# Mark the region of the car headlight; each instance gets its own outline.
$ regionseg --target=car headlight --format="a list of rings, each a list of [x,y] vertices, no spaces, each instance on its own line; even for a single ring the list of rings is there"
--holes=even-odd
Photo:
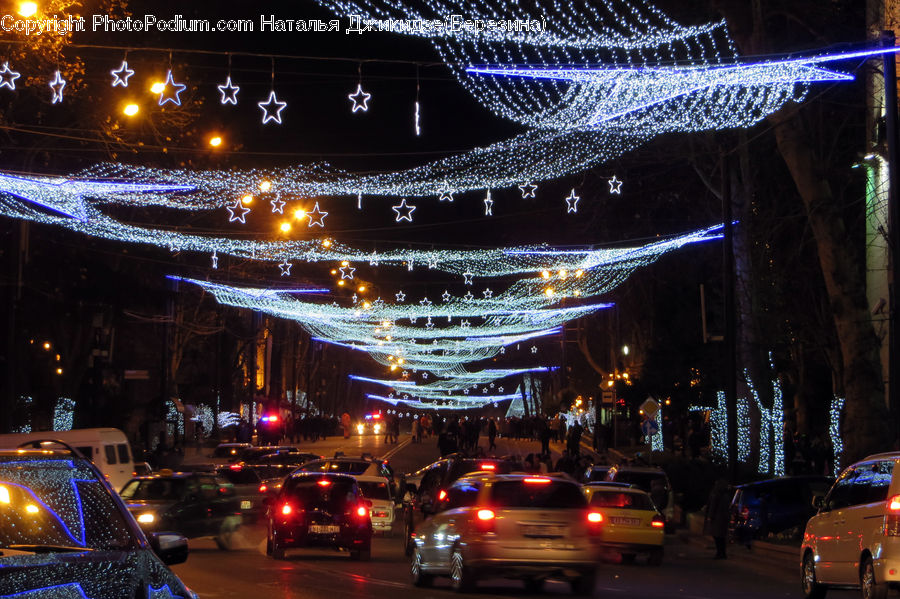
[[[137,521],[142,524],[150,524],[154,522],[156,518],[154,514],[149,512],[140,514],[137,518]]]
[[[364,425],[360,424],[361,425],[357,425],[357,430],[358,434],[363,434],[364,430]]]

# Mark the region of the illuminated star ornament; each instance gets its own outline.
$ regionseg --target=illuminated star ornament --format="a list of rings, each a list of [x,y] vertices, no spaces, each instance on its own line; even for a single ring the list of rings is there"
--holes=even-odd
[[[494,202],[491,196],[491,190],[487,190],[487,195],[483,200],[485,208],[485,216],[492,216],[493,214],[492,210]]]
[[[609,191],[610,194],[621,194],[621,189],[623,182],[617,179],[618,178],[614,175],[609,181],[610,190]]]
[[[275,195],[277,196],[269,201],[272,207],[272,213],[278,213],[283,214],[283,209],[285,205],[285,201],[280,199],[280,195]]]
[[[363,91],[361,83],[359,83],[356,91],[348,96],[353,104],[352,109],[353,114],[359,111],[367,112],[368,108],[367,103],[372,95]]]
[[[227,209],[229,213],[229,222],[233,222],[237,221],[243,224],[246,224],[246,216],[252,209],[245,207],[239,198],[234,205],[229,205]]]
[[[347,265],[340,267],[339,271],[341,272],[341,279],[348,279],[352,280],[355,276],[353,274],[357,268]]]
[[[395,222],[399,222],[403,220],[410,222],[412,222],[412,214],[415,210],[416,206],[407,204],[406,198],[403,198],[400,205],[392,206],[392,210],[396,213]]]
[[[468,272],[463,273],[464,280],[464,284],[467,285],[472,285],[473,283],[473,278],[474,274],[470,272],[466,271]]]
[[[575,194],[575,190],[574,187],[571,191],[569,196],[565,198],[567,205],[567,213],[577,213],[577,205],[580,197]]]
[[[278,100],[274,90],[272,90],[267,100],[258,102],[257,104],[263,112],[262,120],[262,124],[266,124],[272,121],[276,122],[278,124],[282,124],[281,112],[287,105],[287,103]]]
[[[216,85],[220,93],[220,103],[224,105],[228,104],[237,105],[237,94],[241,87],[233,85],[230,74],[228,75],[225,84]]]
[[[9,67],[8,62],[4,62],[2,71],[0,69],[0,88],[5,87],[13,91],[16,89],[15,82],[20,76],[19,72],[14,71]]]
[[[180,94],[188,87],[184,84],[178,83],[174,81],[171,69],[168,70],[166,80],[163,89],[159,93],[158,105],[162,106],[171,102],[177,106],[181,106]]]
[[[63,101],[63,91],[67,82],[62,76],[60,71],[56,69],[54,79],[48,84],[52,91],[52,103],[55,104]]]
[[[292,269],[293,264],[285,259],[282,263],[278,264],[279,268],[280,268],[282,277],[290,275],[291,267]]]
[[[134,75],[135,71],[129,68],[127,61],[123,60],[118,69],[113,70],[109,73],[113,76],[112,87],[120,86],[124,88],[128,88],[128,79]]]
[[[405,301],[406,294],[401,290],[396,294],[395,295],[396,301],[401,303]]]
[[[455,192],[451,190],[441,189],[439,192],[439,201],[444,202],[444,201],[449,202],[453,202],[454,200],[453,196]]]
[[[521,191],[523,199],[530,198],[536,198],[535,194],[538,186],[532,183],[528,182],[518,186]]]
[[[329,213],[320,210],[318,202],[316,202],[313,211],[308,212],[307,215],[309,219],[308,227],[311,227],[315,225],[324,228],[324,219]]]

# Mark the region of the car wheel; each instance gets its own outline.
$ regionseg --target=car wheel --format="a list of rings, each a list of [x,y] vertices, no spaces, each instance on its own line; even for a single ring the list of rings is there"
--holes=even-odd
[[[649,554],[647,563],[651,566],[657,567],[661,565],[663,560],[664,552],[663,548],[661,547],[651,551]]]
[[[404,523],[403,535],[405,546],[405,555],[409,557],[413,552],[414,544],[411,537],[412,533],[412,527],[410,522],[407,519]]]
[[[863,599],[884,599],[887,595],[888,588],[886,584],[877,582],[875,578],[874,565],[871,557],[867,557],[863,564],[860,583],[862,592]]]
[[[803,594],[806,599],[821,599],[825,596],[827,589],[825,586],[817,582],[815,567],[815,561],[812,552],[807,552],[804,556],[802,564],[802,572],[801,585]]]
[[[466,566],[463,556],[458,547],[453,550],[450,561],[450,573],[451,587],[458,592],[469,592],[474,589],[475,583],[475,577],[468,566]]]
[[[596,572],[592,571],[584,572],[577,578],[571,581],[572,592],[577,595],[582,596],[589,596],[593,595],[597,579]]]
[[[271,543],[272,547],[272,551],[271,554],[274,559],[279,560],[283,560],[285,557],[285,550],[283,546],[279,543],[277,538],[273,536]]]
[[[411,580],[413,585],[419,587],[429,587],[433,582],[433,576],[423,571],[421,561],[421,556],[418,548],[414,548],[412,557],[410,570],[411,574]]]
[[[637,556],[633,553],[622,553],[621,556],[621,562],[624,564],[630,564],[634,562],[636,557]]]
[[[371,561],[371,545],[367,545],[359,549],[351,550],[351,558],[355,560],[362,561]]]
[[[544,587],[544,578],[525,578],[524,583],[525,589],[528,594],[539,594],[543,591]]]

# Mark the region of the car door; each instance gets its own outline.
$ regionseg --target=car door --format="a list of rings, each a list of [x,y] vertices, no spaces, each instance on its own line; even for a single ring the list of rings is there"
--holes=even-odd
[[[859,473],[852,467],[844,471],[837,480],[825,498],[823,509],[810,523],[807,532],[815,536],[816,544],[816,551],[818,559],[816,569],[817,578],[823,583],[838,584],[852,584],[856,577],[851,580],[848,576],[849,565],[846,555],[842,555],[842,549],[846,553],[846,546],[842,547],[842,542],[846,543],[848,535],[846,517],[846,510],[853,505],[853,496],[855,480]]]
[[[476,504],[481,487],[480,483],[476,481],[462,481],[448,488],[446,498],[436,506],[437,512],[433,517],[429,533],[431,537],[429,544],[431,551],[428,555],[428,561],[437,567],[444,569],[449,569],[450,557],[454,546],[460,538],[468,517],[469,508]]]
[[[880,546],[884,539],[883,532],[885,509],[894,464],[893,460],[879,460],[855,465],[856,475],[853,479],[851,487],[851,505],[842,510],[843,520],[842,533],[837,540],[839,560],[841,565],[840,574],[842,580],[848,580],[852,583],[857,582],[859,577],[860,558],[864,549],[869,549],[871,553],[878,555],[876,543]]]

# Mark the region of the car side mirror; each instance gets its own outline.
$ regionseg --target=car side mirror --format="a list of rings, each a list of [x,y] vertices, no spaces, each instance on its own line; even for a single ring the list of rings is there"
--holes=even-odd
[[[156,555],[167,565],[174,565],[183,563],[187,560],[188,554],[188,541],[186,537],[176,532],[156,532],[147,534],[151,547]]]

